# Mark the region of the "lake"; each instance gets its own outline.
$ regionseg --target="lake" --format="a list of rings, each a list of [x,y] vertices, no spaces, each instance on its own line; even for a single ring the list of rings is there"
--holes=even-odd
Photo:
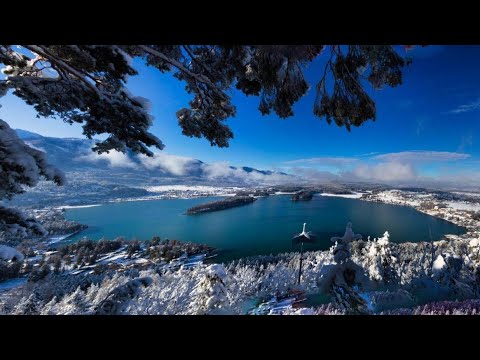
[[[382,236],[387,229],[390,234],[390,242],[417,242],[430,240],[429,229],[434,240],[438,240],[445,234],[463,234],[465,229],[441,219],[435,218],[419,212],[409,207],[370,202],[360,200],[335,197],[315,196],[311,201],[301,202],[292,202],[289,195],[277,195],[258,199],[252,204],[215,212],[189,216],[183,214],[188,208],[202,203],[220,199],[216,197],[189,199],[176,199],[109,203],[96,207],[68,209],[65,218],[88,225],[89,228],[69,239],[69,243],[85,236],[97,240],[103,237],[110,239],[120,236],[130,239],[148,240],[156,234],[163,239],[174,239],[208,244],[220,250],[218,261],[225,261],[251,255],[266,254],[292,251],[291,237],[295,234],[301,232],[303,223],[307,222],[307,231],[313,231],[317,236],[317,243],[305,246],[306,250],[328,249],[331,245],[330,237],[343,235],[347,222],[352,221],[354,232],[362,234],[364,239]]]

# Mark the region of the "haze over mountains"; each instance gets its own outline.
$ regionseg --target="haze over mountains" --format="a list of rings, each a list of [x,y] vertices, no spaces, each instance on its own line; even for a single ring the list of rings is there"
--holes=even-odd
[[[91,148],[94,144],[95,140],[73,138],[61,138],[47,137],[28,131],[16,129],[17,135],[31,146],[46,153],[50,162],[59,168],[67,174],[67,178],[71,178],[73,173],[77,175],[86,172],[99,179],[106,180],[115,177],[117,182],[132,184],[128,179],[136,183],[135,178],[149,178],[146,185],[151,184],[174,183],[195,183],[212,182],[235,185],[278,184],[300,181],[297,177],[281,172],[266,170],[260,170],[250,167],[235,167],[223,162],[208,164],[196,159],[168,154],[163,152],[156,153],[153,158],[128,152],[124,154],[113,150],[108,154],[99,154],[92,152]]]
[[[358,159],[330,158],[318,158],[302,160],[308,163],[328,160],[333,161],[347,160],[358,165],[351,171],[335,173],[290,164],[290,175],[284,172],[258,169],[251,167],[235,167],[226,162],[206,163],[197,159],[169,154],[163,151],[157,153],[152,157],[137,155],[131,152],[124,153],[113,151],[99,155],[91,151],[95,141],[87,139],[46,137],[32,132],[16,129],[17,134],[31,146],[47,153],[49,161],[65,172],[70,184],[76,183],[80,192],[80,185],[86,183],[117,184],[132,187],[142,187],[177,184],[182,185],[245,186],[270,185],[292,185],[319,184],[340,185],[351,184],[363,187],[379,186],[408,187],[420,187],[438,190],[479,190],[478,181],[453,174],[445,178],[424,177],[416,174],[411,158],[432,157],[459,156],[469,157],[462,154],[438,152],[404,152],[376,155],[371,158],[378,162],[373,164],[365,163]],[[415,174],[407,176],[400,170],[410,169]],[[299,163],[299,159],[290,163]],[[406,154],[411,157],[405,160]]]

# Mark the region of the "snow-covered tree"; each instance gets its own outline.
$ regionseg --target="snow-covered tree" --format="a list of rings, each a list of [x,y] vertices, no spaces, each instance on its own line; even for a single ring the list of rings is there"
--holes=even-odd
[[[392,281],[395,276],[394,266],[397,261],[397,257],[392,252],[390,248],[390,241],[389,243],[390,234],[386,230],[382,237],[373,239],[373,241],[368,240],[363,251],[365,261],[364,263],[364,267],[369,277],[374,281],[388,283]]]
[[[65,179],[62,173],[57,169],[47,163],[45,153],[32,148],[25,144],[9,126],[6,122],[0,119],[0,201],[11,199],[14,195],[19,194],[24,192],[24,186],[32,187],[36,185],[42,178],[53,181],[60,185],[64,183]],[[29,218],[20,212],[16,210],[0,205],[0,237],[21,237],[31,233],[39,235],[44,235],[45,231],[33,218]]]
[[[215,309],[221,308],[223,306],[227,303],[227,287],[226,289],[227,276],[224,267],[219,264],[212,264],[205,268],[204,275],[201,281],[197,285],[193,292],[193,297],[192,306],[195,306],[199,314],[205,314]]]
[[[14,308],[13,314],[20,315],[38,315],[40,312],[41,307],[42,309],[42,304],[37,295],[34,291],[27,297],[22,298],[21,300]]]

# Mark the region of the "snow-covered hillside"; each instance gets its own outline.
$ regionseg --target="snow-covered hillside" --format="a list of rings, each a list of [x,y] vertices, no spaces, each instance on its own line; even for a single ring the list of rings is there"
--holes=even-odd
[[[28,131],[16,129],[18,136],[31,146],[46,153],[50,162],[68,174],[74,172],[74,177],[78,177],[87,170],[90,177],[111,181],[115,178],[127,179],[132,183],[138,183],[138,179],[145,177],[156,179],[158,183],[153,185],[177,183],[184,181],[190,184],[199,182],[209,186],[214,182],[224,184],[248,185],[257,184],[280,184],[294,181],[297,177],[280,172],[265,170],[260,170],[250,167],[236,167],[223,162],[208,164],[197,159],[169,154],[163,151],[155,153],[153,157],[148,157],[144,155],[137,155],[131,152],[125,154],[115,151],[98,155],[90,150],[95,145],[95,140],[71,138],[63,138],[45,137]]]

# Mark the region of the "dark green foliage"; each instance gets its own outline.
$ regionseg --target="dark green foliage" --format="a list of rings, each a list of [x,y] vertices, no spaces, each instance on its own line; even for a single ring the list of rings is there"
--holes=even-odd
[[[50,265],[46,263],[45,263],[35,268],[30,274],[28,278],[29,283],[30,282],[35,282],[39,281],[43,279],[49,274],[51,273]]]
[[[333,46],[331,50],[331,56],[325,68],[324,74],[317,86],[317,94],[314,107],[314,114],[320,117],[325,117],[329,124],[333,119],[338,126],[345,126],[350,132],[351,126],[359,126],[369,119],[375,120],[376,112],[375,104],[364,88],[362,80],[367,80],[376,90],[386,85],[394,87],[402,83],[402,69],[405,64],[403,59],[391,46],[379,45],[350,45],[345,53],[340,46]],[[327,83],[327,69],[332,74],[333,90],[329,93]]]
[[[149,246],[155,246],[159,244],[161,240],[159,236],[153,236],[150,242],[149,241]]]
[[[139,251],[140,251],[140,243],[138,240],[134,240],[130,242],[127,248],[127,257],[131,259],[132,255]]]
[[[79,267],[87,265],[94,265],[100,255],[111,252],[119,249],[124,244],[124,240],[122,238],[118,238],[111,241],[110,240],[102,239],[98,241],[94,241],[89,239],[83,239],[77,242],[63,246],[58,249],[58,258],[64,261],[65,264],[70,264],[72,260],[70,256],[74,256],[73,260],[75,264],[75,267]],[[57,257],[56,254],[47,258],[45,262],[54,266],[55,266]]]
[[[77,256],[81,253],[83,257],[87,249],[89,251],[89,255],[93,256],[95,253],[95,256],[117,250],[124,244],[124,240],[120,238],[114,240],[110,240],[102,239],[98,241],[94,241],[89,239],[83,239],[77,242],[60,247],[58,250],[62,255],[77,255]]]
[[[156,261],[161,260],[170,261],[181,256],[185,251],[189,256],[205,252],[209,252],[213,249],[206,245],[202,244],[192,243],[188,242],[186,243],[175,240],[163,240],[157,245],[148,247],[147,252],[147,257],[151,260]]]
[[[312,199],[313,197],[313,191],[303,190],[292,195],[291,200],[294,201],[308,201]]]
[[[59,254],[55,254],[51,256],[52,260],[51,258],[50,262],[53,263],[53,271],[55,274],[59,274],[61,269],[62,261],[61,255]]]
[[[204,213],[209,212],[222,210],[234,207],[241,206],[252,203],[257,199],[249,196],[235,196],[227,199],[210,202],[203,204],[198,205],[190,208],[186,210],[186,215],[192,215]]]
[[[18,277],[22,266],[22,262],[12,262],[8,261],[0,260],[0,281]]]
[[[103,45],[34,45],[24,46],[34,55],[24,56],[11,46],[3,45],[0,49],[0,62],[9,66],[3,69],[8,80],[0,80],[0,96],[12,87],[15,94],[34,107],[40,116],[57,116],[69,123],[83,123],[84,134],[89,138],[102,133],[111,134],[108,138],[94,147],[99,153],[113,150],[124,151],[129,148],[136,152],[152,155],[149,146],[163,147],[161,141],[147,131],[152,123],[144,100],[128,93],[125,88],[127,77],[138,74],[129,60],[139,56],[149,65],[163,72],[172,72],[177,79],[185,82],[185,90],[193,95],[189,108],[180,109],[176,114],[185,136],[206,137],[213,145],[226,146],[233,133],[223,122],[237,111],[230,100],[230,89],[234,86],[245,94],[260,96],[259,110],[263,114],[274,112],[281,118],[293,116],[293,105],[310,89],[304,75],[305,66],[323,53],[330,58],[320,73],[324,74],[317,87],[317,96],[314,113],[349,129],[375,117],[375,105],[364,89],[365,82],[378,89],[385,85],[394,87],[401,84],[405,60],[390,45],[351,45],[347,46],[303,45],[257,45],[253,46],[205,45],[151,45],[129,46]],[[331,75],[333,82],[333,92],[327,92],[327,74]]]

